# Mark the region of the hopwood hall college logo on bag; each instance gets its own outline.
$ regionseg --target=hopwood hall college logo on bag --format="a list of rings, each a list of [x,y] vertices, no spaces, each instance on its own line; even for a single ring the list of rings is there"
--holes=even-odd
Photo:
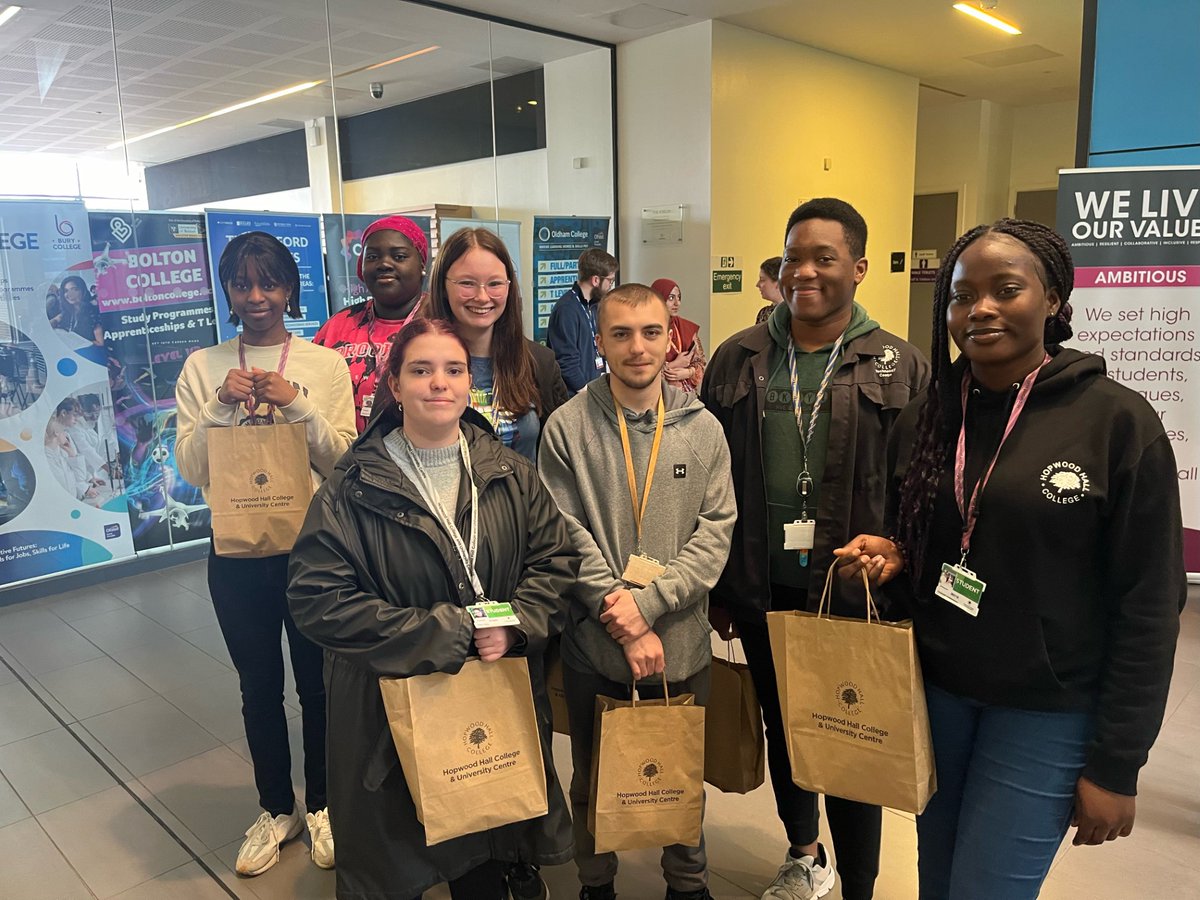
[[[660,781],[663,775],[663,768],[661,763],[657,758],[649,757],[640,764],[638,772],[638,777],[641,782],[647,786],[653,786]]]
[[[464,732],[462,740],[467,750],[473,754],[480,755],[489,751],[495,732],[490,724],[482,721],[478,721],[470,724]]]
[[[846,681],[839,684],[836,689],[836,698],[839,708],[847,714],[856,716],[861,712],[864,699],[861,689],[854,682]]]

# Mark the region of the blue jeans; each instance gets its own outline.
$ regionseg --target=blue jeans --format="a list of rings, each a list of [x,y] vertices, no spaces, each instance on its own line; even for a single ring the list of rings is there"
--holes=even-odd
[[[929,900],[1035,900],[1071,821],[1077,779],[1083,769],[1095,719],[1089,712],[1038,712],[991,706],[969,700],[925,684],[936,763],[938,789],[923,814],[917,817],[920,899]]]

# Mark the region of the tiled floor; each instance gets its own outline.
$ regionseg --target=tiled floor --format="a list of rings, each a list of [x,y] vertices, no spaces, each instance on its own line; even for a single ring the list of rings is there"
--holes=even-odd
[[[253,880],[232,875],[232,864],[244,830],[258,814],[236,682],[207,594],[203,561],[16,606],[0,607],[0,900],[121,897],[142,900],[219,900],[223,898],[333,898],[334,878],[312,865],[303,840],[285,846],[279,866]],[[1200,898],[1200,611],[1195,587],[1183,624],[1166,724],[1141,780],[1137,826],[1133,836],[1102,848],[1063,848],[1041,896],[1050,900]],[[785,849],[770,792],[765,788],[744,797],[710,791],[706,826],[715,898],[758,898]],[[915,837],[912,816],[885,814],[883,869],[875,895],[882,900],[915,899]],[[648,900],[664,893],[655,851],[624,854],[617,886],[627,900]],[[554,897],[566,900],[578,892],[572,866],[545,870]],[[567,739],[556,737],[555,755],[565,782],[570,777]],[[299,749],[299,721],[294,699],[289,702],[293,748]],[[441,889],[429,892],[428,900],[446,900]]]

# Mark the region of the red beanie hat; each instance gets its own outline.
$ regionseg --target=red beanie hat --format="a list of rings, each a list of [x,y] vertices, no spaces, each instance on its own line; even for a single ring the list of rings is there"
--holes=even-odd
[[[420,227],[409,218],[398,215],[393,215],[373,221],[364,231],[361,240],[362,251],[359,256],[357,263],[357,274],[361,281],[363,273],[363,261],[362,254],[365,250],[367,239],[374,233],[387,230],[396,231],[402,234],[411,242],[421,258],[422,266],[426,265],[428,261],[428,243],[424,233]]]

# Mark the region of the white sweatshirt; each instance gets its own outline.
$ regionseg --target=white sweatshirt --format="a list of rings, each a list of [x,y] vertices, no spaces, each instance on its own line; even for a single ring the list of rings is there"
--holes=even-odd
[[[275,421],[305,424],[314,492],[357,435],[350,372],[342,356],[334,351],[293,335],[283,377],[300,391],[290,405],[278,408]],[[239,425],[248,415],[244,404],[223,405],[216,395],[230,369],[240,369],[237,337],[216,346],[195,351],[186,361],[176,386],[177,424],[175,455],[180,474],[190,483],[200,487],[207,498],[209,483],[208,428]],[[246,367],[276,372],[282,346],[245,346]]]

